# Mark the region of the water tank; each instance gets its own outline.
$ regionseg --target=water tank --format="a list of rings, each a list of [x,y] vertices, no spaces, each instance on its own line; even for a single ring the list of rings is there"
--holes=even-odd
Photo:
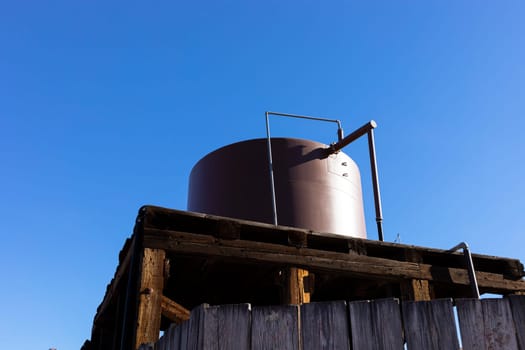
[[[325,232],[357,237],[366,238],[366,231],[359,169],[353,160],[342,152],[329,155],[326,151],[327,145],[309,140],[286,138],[271,138],[278,224],[308,229],[318,232]],[[268,158],[267,139],[253,139],[232,144],[213,151],[200,160],[192,169],[189,183],[188,210],[198,212],[268,223],[273,223],[272,197]]]

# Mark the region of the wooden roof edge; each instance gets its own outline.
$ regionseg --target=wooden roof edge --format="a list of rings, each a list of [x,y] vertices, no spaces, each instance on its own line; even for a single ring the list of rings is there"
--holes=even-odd
[[[311,230],[285,226],[276,226],[271,224],[239,219],[173,209],[150,205],[140,207],[136,222],[143,227],[213,235],[215,231],[220,231],[224,227],[233,228],[239,231],[237,235],[242,237],[243,233],[254,232],[261,234],[272,231],[273,235],[266,238],[279,239],[274,235],[278,233],[286,235],[287,239],[282,239],[283,244],[289,244],[294,245],[294,241],[298,240],[297,236],[304,236],[307,241],[320,240],[336,242],[343,245],[356,246],[361,246],[365,249],[394,250],[411,250],[422,254],[449,257],[459,257],[464,255],[460,252],[451,252],[445,249],[431,248],[414,245],[381,241],[347,236],[332,233],[316,232]],[[519,259],[472,253],[474,264],[489,267],[495,263],[505,264],[506,274],[517,279],[525,276],[525,268]]]
[[[121,279],[126,272],[131,262],[131,257],[133,253],[136,235],[132,235],[129,239],[128,237],[122,249],[119,254],[119,264],[118,264],[113,277],[109,284],[107,285],[105,294],[101,303],[97,308],[97,311],[95,315],[93,324],[96,325],[97,321],[102,317],[106,310],[109,304],[111,303],[114,296],[115,295]]]

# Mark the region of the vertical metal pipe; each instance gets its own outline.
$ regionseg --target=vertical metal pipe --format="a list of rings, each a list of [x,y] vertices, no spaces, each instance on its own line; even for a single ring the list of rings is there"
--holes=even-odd
[[[479,288],[477,283],[477,279],[475,275],[475,271],[472,258],[471,253],[467,245],[466,244],[466,248],[464,250],[466,254],[467,266],[468,266],[469,278],[471,282],[471,285],[472,291],[475,297],[479,299],[480,297]]]
[[[480,297],[479,289],[478,285],[471,253],[468,245],[466,242],[462,242],[457,245],[447,252],[454,252],[460,249],[463,249],[464,256],[467,264],[468,273],[471,286],[472,292],[475,297],[479,299]]]
[[[374,140],[373,129],[371,128],[368,132],[368,140],[370,160],[372,177],[374,197],[376,217],[377,228],[378,232],[378,238],[380,241],[384,241],[382,223],[383,218],[382,217],[381,199],[380,192],[378,176],[376,156],[375,149],[375,144]]]
[[[342,141],[344,138],[344,132],[341,126],[340,127],[340,123],[338,123],[339,126],[337,132],[338,138],[338,142]]]
[[[269,112],[266,112],[266,124],[267,142],[268,154],[269,170],[271,189],[272,206],[273,216],[273,221],[274,225],[278,225],[277,211],[276,202],[276,196],[274,179],[273,164],[272,152],[271,145],[270,128],[269,123]]]

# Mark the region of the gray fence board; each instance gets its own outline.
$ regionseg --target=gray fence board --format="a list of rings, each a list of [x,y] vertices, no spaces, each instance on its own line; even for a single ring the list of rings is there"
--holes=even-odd
[[[188,345],[189,331],[190,320],[187,321],[182,323],[178,328],[180,328],[180,345],[179,349],[182,350],[187,350],[189,349]],[[175,349],[170,349],[173,350]]]
[[[255,350],[278,349],[291,350],[344,349],[373,350],[402,350],[404,343],[404,334],[408,349],[459,349],[457,334],[451,299],[445,299],[421,302],[403,302],[400,309],[397,299],[380,299],[382,300],[350,302],[347,309],[345,301],[312,303],[299,306],[294,305],[255,307],[250,311],[250,304],[212,306],[202,305],[194,309],[189,320],[177,326],[172,325],[156,345],[155,350],[218,350],[251,349]],[[523,345],[525,334],[525,296],[512,296],[504,299],[460,299],[456,300],[463,350],[482,349],[525,350]],[[145,350],[149,348],[145,345],[140,348]]]
[[[516,329],[518,344],[520,350],[525,350],[525,296],[519,296],[508,296]]]
[[[456,328],[453,311],[452,302],[450,299],[440,299],[435,301],[404,302],[402,306],[406,340],[408,349],[423,349],[428,350],[437,349],[458,349],[459,345],[456,332]]]
[[[218,335],[217,308],[219,307],[211,307],[206,304],[204,304],[191,311],[189,323],[188,340],[188,350],[200,350],[204,349],[209,350],[218,350],[218,345],[217,341]]]
[[[484,299],[480,300],[472,299],[458,299],[456,303],[463,345],[464,350],[492,349],[513,350],[518,350],[516,335],[516,331],[508,299]]]
[[[230,350],[249,349],[250,345],[250,304],[238,304],[236,305],[225,305],[220,307],[217,314],[218,324],[218,350]]]
[[[485,348],[483,318],[483,312],[480,300],[474,299],[457,299],[456,304],[463,349],[466,350],[479,350]]]
[[[383,299],[374,301],[359,301],[349,303],[349,309],[352,347],[353,349],[398,350],[403,349],[403,334],[399,302],[395,299]]]
[[[171,340],[172,347],[173,348],[168,350],[177,350],[181,348],[181,341],[182,325],[178,325],[172,324],[169,329],[168,334]]]
[[[488,349],[517,350],[518,348],[516,337],[516,331],[509,303],[507,299],[483,299],[481,301],[483,312],[483,319],[486,345]]]
[[[300,309],[301,321],[302,350],[338,349],[349,349],[349,331],[347,314],[345,301],[333,301],[335,302],[312,303],[302,305]]]
[[[174,325],[172,324],[165,332],[163,337],[164,339],[164,350],[178,349],[179,345],[180,344],[174,344],[173,338],[174,328],[173,330]],[[158,350],[160,349],[155,349]]]
[[[252,311],[251,346],[251,350],[271,350],[275,349],[288,350],[294,350],[299,349],[298,340],[298,306],[294,305],[288,305],[285,306],[254,307]]]

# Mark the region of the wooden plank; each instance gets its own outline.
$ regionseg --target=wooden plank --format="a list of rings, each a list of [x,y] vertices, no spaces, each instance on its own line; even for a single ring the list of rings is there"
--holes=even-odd
[[[169,320],[178,324],[189,319],[190,317],[190,311],[185,308],[181,305],[173,301],[165,296],[162,296],[161,301],[161,309],[162,315],[169,319]]]
[[[308,247],[315,249],[321,249],[326,250],[330,247],[335,247],[336,251],[343,252],[340,247],[345,247],[346,251],[350,248],[360,246],[359,252],[370,256],[403,260],[404,254],[407,250],[417,251],[425,261],[433,261],[429,264],[458,268],[462,268],[464,264],[463,254],[457,253],[450,253],[445,250],[356,238],[328,233],[319,233],[308,230],[267,224],[263,223],[190,212],[151,206],[145,206],[140,209],[137,223],[145,228],[192,232],[194,233],[212,235],[217,231],[217,221],[224,221],[219,225],[224,225],[224,222],[229,221],[229,225],[235,226],[235,235],[240,234],[241,238],[252,240],[262,239],[267,242],[304,246],[303,236],[306,237]],[[476,254],[471,255],[477,270],[506,275],[507,278],[520,279],[525,275],[523,264],[517,259],[513,259]],[[334,241],[327,245],[324,241]],[[295,236],[302,237],[296,241]],[[335,241],[340,241],[337,245]]]
[[[380,350],[402,350],[404,342],[400,308],[398,299],[380,299],[373,301],[358,301],[349,303],[349,315],[351,331],[352,348],[365,350],[369,349]]]
[[[140,277],[139,302],[137,320],[135,330],[135,348],[137,348],[142,344],[157,341],[159,336],[161,319],[161,303],[162,291],[164,287],[164,267],[165,251],[158,249],[153,249],[145,248],[143,251]]]
[[[217,340],[219,336],[218,331],[217,311],[217,307],[211,307],[207,304],[203,304],[191,311],[191,316],[189,322],[187,350],[199,350],[203,349],[212,350],[219,350]]]
[[[171,342],[173,349],[169,350],[174,350],[183,349],[182,344],[182,339],[183,335],[183,331],[185,327],[187,328],[189,321],[185,321],[180,324],[170,326],[170,332],[169,334]]]
[[[431,286],[428,280],[422,279],[408,279],[410,280],[403,281],[400,285],[401,291],[402,300],[425,301],[431,300]],[[405,249],[405,256],[406,260],[411,262],[418,263],[423,263],[422,255],[418,252],[412,249]]]
[[[299,305],[301,304],[310,302],[310,292],[305,289],[305,279],[307,279],[309,275],[309,271],[304,269],[293,267],[288,268],[284,269],[285,273],[285,283],[283,303],[286,304],[295,304]]]
[[[144,246],[152,248],[162,248],[174,253],[197,255],[232,257],[250,261],[283,264],[309,269],[343,272],[349,275],[370,279],[393,280],[414,279],[429,280],[449,284],[470,285],[467,269],[444,268],[426,264],[405,262],[359,255],[320,251],[306,248],[296,248],[267,243],[237,240],[221,240],[210,236],[179,232],[160,230],[144,229]],[[477,271],[478,284],[480,288],[496,293],[506,293],[525,290],[525,281],[512,281],[501,275]]]
[[[516,336],[516,331],[508,299],[482,299],[481,301],[483,313],[483,317],[485,340],[486,348],[489,349],[514,350],[519,348],[518,347]]]
[[[512,311],[515,326],[518,340],[519,349],[525,350],[525,296],[512,295],[508,297]]]
[[[287,350],[295,350],[299,349],[298,325],[298,306],[294,305],[289,305],[285,306],[253,307],[252,314],[251,341],[251,350],[270,350],[274,349]]]
[[[403,300],[422,301],[428,301],[432,299],[431,297],[429,281],[422,279],[411,279],[401,282],[400,286],[401,290],[401,295]]]
[[[349,330],[345,301],[336,301],[332,302],[324,302],[305,304],[300,307],[302,350],[314,350],[329,349],[338,350],[349,349]]]
[[[184,322],[177,328],[179,330],[178,335],[180,335],[180,345],[179,349],[182,350],[188,350],[189,348],[188,344],[189,342],[189,334],[190,322],[189,320]]]
[[[94,319],[94,323],[97,323],[98,321],[104,314],[109,305],[114,302],[114,299],[117,294],[117,291],[120,286],[120,281],[127,272],[130,264],[132,254],[135,248],[135,244],[136,236],[134,236],[127,240],[122,250],[119,254],[121,258],[118,265],[112,280],[108,286],[102,302],[97,309],[97,312]]]
[[[456,299],[456,306],[458,315],[459,327],[461,335],[463,350],[472,350],[485,349],[483,318],[483,312],[480,299]]]
[[[164,350],[175,350],[179,348],[180,342],[180,336],[178,340],[175,336],[176,332],[177,333],[176,329],[179,325],[180,324],[172,323],[164,333],[164,338],[166,338],[166,346],[165,344],[166,349]]]
[[[439,299],[432,301],[406,301],[402,303],[403,317],[407,347],[410,349],[424,349],[428,350],[437,349],[458,349],[459,345],[456,332],[456,328],[451,299]]]
[[[218,329],[218,342],[220,350],[228,350],[249,349],[250,345],[250,332],[251,328],[250,317],[251,308],[250,304],[234,304],[220,306],[217,311]]]
[[[159,338],[155,344],[154,349],[157,350],[170,350],[169,346],[168,348],[167,345],[167,337],[163,336]],[[145,345],[143,343],[139,348],[139,350]]]

